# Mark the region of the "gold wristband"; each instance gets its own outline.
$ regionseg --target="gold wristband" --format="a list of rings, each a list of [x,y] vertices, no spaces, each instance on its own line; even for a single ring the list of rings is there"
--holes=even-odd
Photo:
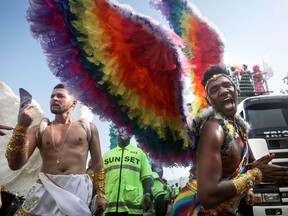
[[[17,124],[15,128],[13,130],[13,134],[6,148],[6,152],[5,156],[7,159],[8,160],[13,160],[25,154],[25,156],[28,152],[28,148],[26,145],[26,136],[28,128],[22,126],[18,124]]]
[[[98,196],[102,196],[102,198],[105,194],[105,172],[103,167],[102,167],[99,172],[94,174],[93,177],[93,185],[95,189],[97,197]]]
[[[262,173],[258,168],[254,168],[250,170],[236,178],[232,179],[232,181],[236,189],[237,195],[245,195],[246,192],[256,184],[258,184],[262,181],[263,177]]]

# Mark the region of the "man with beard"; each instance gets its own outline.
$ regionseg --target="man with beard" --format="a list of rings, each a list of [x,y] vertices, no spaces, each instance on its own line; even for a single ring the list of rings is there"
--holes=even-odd
[[[221,65],[215,65],[206,69],[201,82],[205,90],[205,98],[210,106],[203,109],[193,120],[192,127],[192,131],[195,137],[195,148],[193,150],[196,157],[193,162],[194,167],[192,168],[188,183],[178,196],[173,207],[173,215],[219,215],[223,216],[228,215],[238,215],[237,208],[242,197],[246,195],[248,190],[261,182],[272,182],[283,183],[288,182],[288,167],[284,167],[271,164],[267,164],[274,158],[274,155],[267,155],[256,161],[249,147],[247,135],[248,126],[240,116],[236,114],[237,108],[237,98],[238,92],[231,78],[227,75],[225,66]]]
[[[36,115],[32,104],[28,104],[19,110],[18,123],[14,129],[12,137],[7,145],[6,156],[9,166],[13,170],[17,170],[24,166],[36,148],[39,149],[42,160],[42,166],[38,178],[28,194],[25,201],[15,214],[18,215],[92,215],[89,206],[92,196],[92,180],[86,172],[86,163],[89,151],[90,151],[92,162],[92,167],[94,172],[93,181],[96,191],[96,207],[105,209],[107,203],[105,199],[104,186],[104,172],[100,147],[98,130],[94,124],[84,120],[75,121],[72,116],[72,112],[76,106],[77,102],[73,95],[65,88],[63,84],[58,84],[53,90],[50,99],[50,110],[56,116],[52,122],[45,118],[39,125],[29,127]]]

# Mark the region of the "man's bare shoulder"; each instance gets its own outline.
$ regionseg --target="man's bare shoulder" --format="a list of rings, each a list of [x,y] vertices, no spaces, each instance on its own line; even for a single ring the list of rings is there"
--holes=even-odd
[[[98,129],[96,125],[92,122],[88,122],[90,123],[90,126],[92,134],[95,133],[99,134],[98,133]]]
[[[31,132],[36,132],[39,128],[40,127],[37,123],[37,125],[34,125],[30,127],[28,131]]]
[[[207,119],[203,125],[201,132],[204,131],[208,131],[212,133],[216,131],[213,130],[218,130],[223,131],[223,129],[221,125],[217,119],[208,119],[208,121]]]
[[[201,146],[201,143],[205,143],[205,146],[207,146],[210,142],[215,148],[217,143],[220,149],[224,141],[224,132],[222,127],[219,122],[215,119],[208,119],[204,124],[201,131],[199,143]]]

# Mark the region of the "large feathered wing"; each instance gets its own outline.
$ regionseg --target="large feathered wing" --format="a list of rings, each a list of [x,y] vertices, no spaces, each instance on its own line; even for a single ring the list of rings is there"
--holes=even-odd
[[[187,54],[188,60],[192,67],[191,75],[192,93],[194,97],[192,105],[192,109],[191,119],[201,109],[207,105],[204,94],[204,89],[201,83],[202,75],[205,69],[211,65],[221,63],[224,49],[224,45],[220,34],[213,25],[203,18],[195,7],[189,4],[187,0],[150,0],[150,4],[155,8],[159,10],[168,21],[170,26],[178,36],[179,36],[184,40],[187,45],[184,50]]]
[[[159,10],[168,21],[170,26],[178,36],[179,36],[185,41],[186,45],[184,51],[187,55],[188,61],[191,66],[191,88],[192,94],[191,101],[190,113],[187,113],[187,121],[192,123],[193,120],[200,112],[204,108],[208,106],[206,101],[204,88],[201,83],[202,76],[205,69],[211,65],[221,63],[224,49],[224,45],[220,36],[215,27],[203,18],[200,15],[196,8],[190,5],[187,0],[150,0],[150,4],[155,8]],[[196,136],[195,131],[187,129],[187,133],[189,136],[189,148],[192,160],[194,163],[196,156]]]
[[[31,157],[25,165],[20,169],[16,171],[10,170],[7,160],[5,156],[6,147],[12,135],[12,131],[4,131],[8,135],[0,137],[1,142],[0,153],[0,184],[4,185],[5,189],[13,193],[18,194],[21,196],[25,196],[35,181],[37,177],[42,163],[41,161],[40,154],[38,149],[35,150]],[[1,124],[13,127],[17,124],[17,114],[19,110],[19,106],[20,101],[18,96],[14,94],[14,92],[5,83],[0,81],[0,110],[0,120]],[[37,102],[33,101],[37,114],[37,118],[33,121],[32,125],[38,124],[43,117],[43,112]]]
[[[182,40],[173,33],[149,18],[135,13],[127,7],[103,0],[31,0],[28,12],[28,17],[34,37],[39,40],[47,55],[49,65],[54,75],[60,79],[76,96],[79,100],[92,109],[93,113],[98,115],[103,119],[111,121],[117,126],[125,128],[130,134],[135,135],[136,139],[154,160],[160,161],[169,165],[189,163],[188,151],[183,150],[183,146],[188,140],[185,131],[186,120],[183,109],[182,87],[182,79],[184,67],[181,52]]]

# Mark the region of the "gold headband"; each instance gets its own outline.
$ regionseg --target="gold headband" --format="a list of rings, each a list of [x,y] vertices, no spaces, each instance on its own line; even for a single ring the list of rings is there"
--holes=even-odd
[[[237,88],[231,77],[225,74],[215,74],[209,79],[208,79],[206,83],[204,89],[205,87],[205,94],[207,97],[208,93],[208,86],[212,80],[213,81],[214,81],[223,76],[224,77],[226,77],[232,84],[235,88],[236,90]]]
[[[208,94],[208,86],[212,80],[213,81],[214,81],[223,76],[224,77],[226,77],[232,84],[236,90],[237,92],[238,90],[238,89],[230,76],[222,73],[220,74],[215,74],[209,79],[207,81],[204,88],[206,100],[207,99],[211,105],[212,102]]]

